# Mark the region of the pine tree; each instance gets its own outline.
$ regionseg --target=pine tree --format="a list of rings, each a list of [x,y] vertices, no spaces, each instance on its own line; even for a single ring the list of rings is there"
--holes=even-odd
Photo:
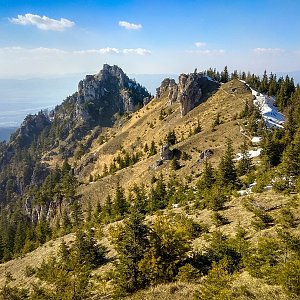
[[[164,216],[158,216],[156,217],[149,233],[149,247],[139,265],[140,269],[146,277],[147,280],[152,284],[156,284],[172,280],[177,274],[182,261],[186,258],[187,252],[191,250],[191,245],[190,241],[191,235],[190,229],[184,221],[184,219]]]
[[[228,82],[229,80],[229,75],[227,66],[225,66],[223,72],[221,74],[221,82],[224,83]]]
[[[72,212],[73,226],[77,228],[81,227],[83,224],[83,217],[82,206],[79,200],[76,200],[72,205]]]
[[[170,131],[167,136],[166,139],[167,144],[170,145],[175,145],[177,142],[177,138],[174,130],[172,131]]]
[[[237,168],[237,172],[239,176],[241,176],[247,174],[252,168],[252,160],[248,151],[248,146],[245,138],[243,144],[241,147],[241,158],[238,163]]]
[[[140,270],[140,266],[139,265],[143,257],[149,246],[149,243],[147,239],[148,233],[148,229],[146,225],[144,225],[144,217],[136,211],[133,211],[129,216],[129,218],[124,221],[124,225],[119,225],[110,231],[111,240],[118,254],[118,260],[116,263],[116,273],[114,277],[114,280],[117,287],[119,295],[124,295],[138,290],[145,287],[147,285],[147,281],[144,275]]]
[[[299,127],[296,133],[293,142],[289,145],[288,145],[283,154],[282,158],[282,162],[280,166],[281,171],[282,170],[283,174],[289,177],[296,177],[300,175],[300,129]]]
[[[101,219],[102,219],[107,223],[112,221],[113,213],[113,207],[112,200],[110,195],[108,195],[105,202],[104,207],[103,205],[102,215]]]
[[[122,219],[128,211],[129,205],[126,200],[125,193],[124,189],[118,184],[117,183],[116,189],[115,196],[112,208],[113,214],[116,219]]]
[[[64,209],[62,219],[62,226],[65,234],[71,233],[70,232],[72,228],[72,223],[68,214],[67,209]]]
[[[204,165],[204,169],[201,178],[197,184],[197,187],[200,193],[202,193],[204,189],[209,189],[212,187],[216,180],[214,175],[214,171],[212,166],[208,159],[205,159]]]
[[[23,248],[25,242],[26,234],[26,230],[24,225],[24,220],[21,220],[18,224],[14,239],[14,253],[19,254]]]
[[[224,155],[221,159],[221,161],[218,168],[218,181],[221,186],[228,186],[235,187],[237,179],[237,174],[236,169],[234,163],[234,154],[232,146],[232,142],[229,138],[226,144],[226,150]]]
[[[149,157],[154,155],[157,154],[157,149],[154,141],[152,141],[150,146],[149,155],[148,154]]]
[[[171,162],[171,169],[175,171],[179,169],[180,167],[180,165],[176,156],[174,156]]]

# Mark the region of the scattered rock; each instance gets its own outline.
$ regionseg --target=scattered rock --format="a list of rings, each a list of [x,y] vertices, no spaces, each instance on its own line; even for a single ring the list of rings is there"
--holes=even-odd
[[[163,164],[163,160],[161,159],[157,159],[159,160],[156,160],[154,164],[152,166],[153,169],[156,169]]]
[[[202,151],[199,156],[199,162],[203,162],[201,161],[205,160],[210,157],[214,154],[213,151],[214,150],[209,149],[205,149],[207,150]]]

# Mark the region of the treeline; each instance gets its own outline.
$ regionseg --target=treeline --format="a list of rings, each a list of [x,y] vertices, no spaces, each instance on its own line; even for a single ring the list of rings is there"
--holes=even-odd
[[[233,73],[229,74],[227,66],[226,65],[224,69],[221,73],[215,69],[209,69],[203,72],[204,74],[210,77],[214,80],[223,83],[227,82],[234,79],[239,79],[244,81],[248,84],[254,89],[261,93],[267,94],[267,95],[275,97],[275,105],[281,110],[283,110],[293,103],[291,103],[291,98],[296,89],[296,87],[293,78],[290,78],[287,74],[285,78],[281,76],[278,79],[276,74],[270,73],[269,76],[265,70],[262,77],[254,74],[242,72],[234,71]]]

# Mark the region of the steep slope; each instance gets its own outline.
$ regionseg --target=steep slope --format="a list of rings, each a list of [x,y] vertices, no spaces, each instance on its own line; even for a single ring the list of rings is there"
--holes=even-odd
[[[84,155],[81,160],[82,166],[77,162],[81,171],[82,179],[87,182],[91,173],[95,179],[104,172],[105,165],[109,166],[118,155],[122,155],[122,152],[135,153],[139,152],[143,153],[139,162],[132,166],[124,169],[93,182],[82,188],[83,199],[95,201],[100,194],[104,200],[107,194],[115,187],[117,182],[127,188],[135,183],[150,182],[151,177],[161,173],[168,176],[172,173],[169,162],[165,160],[161,166],[155,167],[155,162],[160,159],[160,149],[166,139],[168,132],[174,130],[177,138],[177,143],[170,147],[181,153],[185,152],[192,157],[187,161],[180,160],[182,167],[176,171],[176,175],[183,178],[190,176],[192,181],[196,180],[203,167],[199,160],[201,152],[210,149],[213,153],[211,160],[215,165],[225,150],[226,138],[232,138],[236,150],[243,140],[243,136],[240,132],[239,122],[236,118],[247,100],[251,100],[250,90],[242,83],[236,80],[225,84],[205,102],[195,108],[182,118],[180,110],[181,104],[177,102],[170,104],[167,92],[163,97],[157,98],[152,101],[125,121],[121,127],[117,126],[106,133],[106,142],[101,145],[96,141],[92,144],[91,152]],[[150,147],[151,141],[155,141],[159,153],[150,157],[143,150],[146,144]],[[218,115],[221,124],[214,129],[212,125]],[[196,134],[195,130],[200,125],[202,131]]]
[[[135,111],[150,99],[150,95],[145,88],[129,78],[121,69],[116,66],[104,65],[102,70],[97,75],[87,75],[85,79],[79,82],[78,91],[67,98],[64,102],[49,113],[45,110],[35,115],[31,115],[27,116],[19,129],[13,134],[9,143],[2,145],[0,153],[0,203],[8,202],[12,199],[6,199],[6,191],[9,180],[13,180],[14,184],[11,188],[16,195],[16,197],[22,195],[27,188],[31,185],[38,184],[43,181],[49,172],[48,163],[40,164],[40,159],[45,151],[56,149],[61,155],[63,159],[73,156],[77,141],[83,139],[89,130],[96,128],[95,138],[102,126],[112,126],[116,116]],[[37,172],[44,175],[37,181],[34,176]]]

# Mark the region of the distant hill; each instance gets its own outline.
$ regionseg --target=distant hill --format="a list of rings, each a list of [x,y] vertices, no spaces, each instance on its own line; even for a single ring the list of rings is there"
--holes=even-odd
[[[0,141],[9,141],[10,135],[18,128],[14,127],[3,127],[5,128],[0,128]]]

